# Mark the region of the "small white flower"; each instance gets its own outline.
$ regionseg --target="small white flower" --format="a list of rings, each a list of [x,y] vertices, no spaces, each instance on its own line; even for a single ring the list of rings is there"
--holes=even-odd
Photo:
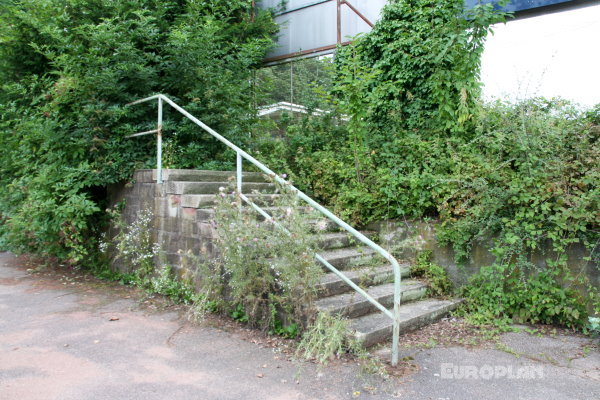
[[[317,229],[321,231],[323,231],[327,229],[327,221],[323,220],[322,220],[317,223]]]

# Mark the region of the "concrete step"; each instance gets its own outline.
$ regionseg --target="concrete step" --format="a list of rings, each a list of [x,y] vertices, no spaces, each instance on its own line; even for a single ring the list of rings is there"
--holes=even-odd
[[[400,323],[400,333],[414,330],[437,321],[449,312],[455,309],[463,301],[459,299],[442,300],[429,298],[405,304],[401,304],[400,309],[401,322]],[[352,331],[355,338],[361,342],[367,347],[391,339],[393,327],[391,318],[380,312],[376,312],[349,321],[349,326]]]
[[[214,206],[216,203],[216,194],[186,194],[181,196],[181,206],[188,208],[208,208]],[[267,205],[271,205],[281,196],[278,194],[247,194],[246,196],[258,205],[260,206]]]
[[[231,179],[235,179],[236,175],[236,171],[224,171],[202,170],[180,169],[162,169],[162,175],[163,181],[182,181],[205,182],[227,182]],[[254,172],[243,172],[242,177],[242,181],[253,182],[260,182],[264,183],[269,181],[268,177],[262,173]],[[156,181],[157,177],[157,169],[151,170],[140,170],[140,173],[149,174],[145,171],[151,171],[152,180]]]
[[[339,270],[351,269],[349,268],[363,266],[370,262],[377,262],[379,257],[382,260],[381,256],[368,246],[346,248],[342,248],[318,252],[322,257]]]
[[[344,275],[352,281],[360,286],[370,286],[393,281],[393,268],[390,264],[373,268],[369,267],[350,271],[345,271]],[[331,296],[353,291],[354,290],[340,278],[337,274],[330,272],[323,277],[317,286],[317,290],[320,297]],[[401,275],[403,279],[410,275],[410,269],[408,264],[401,264]]]
[[[204,208],[202,209],[197,209],[196,212],[197,219],[203,221],[209,220],[214,218],[215,210],[214,208]],[[283,215],[284,211],[282,207],[275,207],[265,206],[260,208],[276,220],[280,220],[280,218],[284,218]],[[246,205],[242,209],[244,213],[251,215],[255,215],[257,220],[260,221],[264,220],[264,216],[253,208]],[[302,213],[315,212],[311,207],[300,207],[296,209]]]
[[[355,237],[348,233],[343,231],[341,232],[334,232],[326,233],[319,235],[319,248],[324,250],[328,250],[348,247],[356,245],[360,243]],[[362,231],[361,233],[366,236],[370,238],[374,237],[376,233],[371,231]]]
[[[189,194],[217,194],[220,187],[227,187],[227,183],[219,182],[196,182],[174,181],[167,181],[165,184],[165,192],[169,194],[178,194],[182,195]],[[250,194],[254,191],[258,191],[262,193],[272,193],[275,189],[275,185],[270,183],[265,183],[247,182],[243,184],[242,190],[246,193]]]
[[[316,233],[322,234],[329,233],[338,232],[342,230],[336,223],[332,221],[327,218],[319,218],[312,220],[308,221],[312,226],[312,230]]]
[[[356,318],[379,310],[362,296],[356,292],[353,291],[337,295],[323,298],[316,301],[317,309],[335,315],[339,314],[349,318]],[[417,300],[423,298],[426,294],[427,287],[424,283],[414,280],[407,280],[402,282],[401,289],[401,302],[407,302]],[[385,307],[393,307],[394,283],[387,283],[381,285],[373,286],[366,289],[366,292]]]

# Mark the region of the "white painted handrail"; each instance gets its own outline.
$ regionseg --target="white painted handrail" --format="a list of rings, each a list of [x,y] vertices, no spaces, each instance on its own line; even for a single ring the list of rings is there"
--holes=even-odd
[[[401,271],[399,263],[391,254],[345,222],[330,211],[276,174],[263,164],[198,119],[164,95],[158,94],[127,104],[129,106],[154,100],[158,100],[158,116],[157,129],[128,136],[134,137],[153,133],[157,133],[157,183],[162,183],[162,132],[163,100],[183,115],[231,149],[236,152],[236,177],[237,191],[241,199],[248,204],[264,217],[273,220],[271,216],[242,193],[242,183],[243,159],[247,160],[264,173],[271,177],[277,182],[289,188],[294,194],[342,228],[351,234],[361,242],[374,250],[391,263],[394,275],[394,302],[393,313],[389,310],[322,257],[315,253],[315,258],[338,276],[353,289],[365,298],[393,321],[392,352],[392,365],[397,365],[398,359],[399,326],[400,322],[401,280]]]

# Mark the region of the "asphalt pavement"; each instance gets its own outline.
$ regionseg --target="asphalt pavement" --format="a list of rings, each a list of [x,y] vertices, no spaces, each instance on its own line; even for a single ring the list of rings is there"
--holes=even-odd
[[[102,284],[93,279],[84,282],[73,280],[59,272],[41,274],[31,273],[22,260],[9,253],[0,253],[0,400],[141,399],[270,399],[390,399],[394,398],[447,400],[485,399],[600,400],[600,352],[591,339],[575,335],[535,336],[524,333],[503,334],[499,348],[434,347],[430,348],[403,348],[401,357],[410,361],[415,368],[396,377],[386,379],[366,374],[355,361],[335,361],[323,369],[312,363],[296,361],[280,347],[268,345],[261,337],[211,324],[191,324],[179,309],[152,309],[128,288]]]

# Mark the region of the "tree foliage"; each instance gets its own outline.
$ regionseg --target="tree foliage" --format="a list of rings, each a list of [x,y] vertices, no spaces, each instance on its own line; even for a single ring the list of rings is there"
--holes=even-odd
[[[1,132],[6,151],[1,154],[2,184],[6,189],[0,198],[3,238],[15,249],[45,253],[75,262],[85,256],[93,245],[94,230],[104,205],[106,186],[129,176],[134,167],[153,165],[153,143],[148,137],[125,139],[127,134],[150,129],[156,119],[154,106],[123,107],[129,102],[157,92],[167,92],[196,115],[237,143],[244,143],[255,120],[250,80],[252,73],[272,44],[271,35],[277,30],[268,13],[253,11],[249,0],[210,1],[188,0],[159,1],[155,0],[5,0],[2,8],[0,30]],[[174,167],[214,167],[231,162],[224,157],[224,149],[172,114],[166,114],[165,129],[167,162]]]

